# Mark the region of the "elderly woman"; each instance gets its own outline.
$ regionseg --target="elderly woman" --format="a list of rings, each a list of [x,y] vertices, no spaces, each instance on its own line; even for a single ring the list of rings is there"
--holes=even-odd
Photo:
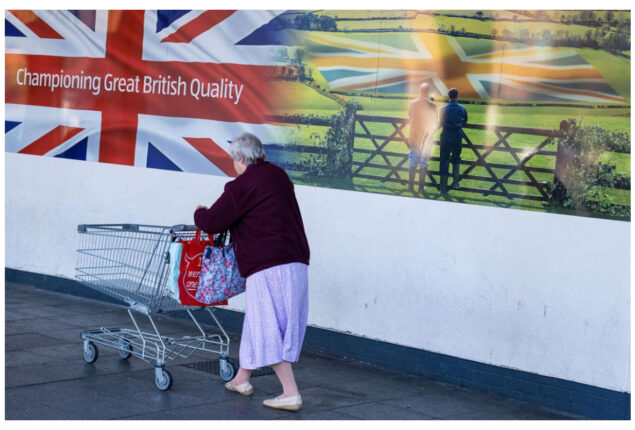
[[[234,379],[225,385],[227,389],[248,396],[254,392],[249,382],[252,371],[263,366],[272,366],[283,388],[282,395],[262,402],[266,406],[279,409],[298,410],[303,404],[296,385],[291,364],[298,360],[306,329],[308,309],[308,280],[309,248],[292,183],[284,170],[266,161],[263,145],[255,135],[244,133],[233,141],[229,149],[238,177],[226,184],[222,195],[209,209],[199,205],[194,214],[195,224],[208,234],[219,233],[229,229],[233,238],[235,255],[241,275],[246,278],[246,308],[239,355],[240,367]]]

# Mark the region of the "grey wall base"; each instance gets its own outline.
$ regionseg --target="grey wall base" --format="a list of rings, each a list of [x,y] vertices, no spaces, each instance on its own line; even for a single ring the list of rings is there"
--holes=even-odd
[[[375,366],[404,373],[424,376],[432,379],[532,403],[558,410],[595,419],[630,420],[630,394],[574,382],[486,364],[418,349],[314,327],[308,327],[303,347],[304,351],[364,362]],[[120,304],[117,300],[81,285],[76,280],[5,268],[6,281],[33,286],[48,290]],[[216,314],[227,331],[234,333],[241,333],[244,313],[218,308]],[[186,312],[175,312],[174,316],[187,318]],[[213,322],[201,316],[201,321],[208,323]],[[200,313],[208,318],[207,313]]]

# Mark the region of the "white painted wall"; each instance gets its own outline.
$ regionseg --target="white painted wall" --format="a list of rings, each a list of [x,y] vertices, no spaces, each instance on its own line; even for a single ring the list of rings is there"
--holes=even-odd
[[[310,275],[310,325],[321,327],[464,358],[621,391],[630,391],[630,223],[467,205],[365,193],[297,186],[296,190],[312,252]],[[73,278],[77,240],[76,225],[82,223],[125,223],[162,224],[192,223],[192,213],[197,204],[211,204],[220,193],[226,178],[6,153],[6,267]],[[241,296],[230,301],[230,308],[242,310],[244,303]]]

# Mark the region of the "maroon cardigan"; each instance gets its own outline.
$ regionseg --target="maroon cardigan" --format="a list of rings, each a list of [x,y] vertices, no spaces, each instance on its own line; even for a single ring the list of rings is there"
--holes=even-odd
[[[226,184],[222,196],[208,209],[197,209],[194,214],[194,223],[208,234],[216,234],[230,229],[239,270],[243,277],[274,266],[295,262],[309,264],[310,251],[297,201],[294,192],[294,186],[284,170],[259,158],[256,163],[248,166],[244,173]]]

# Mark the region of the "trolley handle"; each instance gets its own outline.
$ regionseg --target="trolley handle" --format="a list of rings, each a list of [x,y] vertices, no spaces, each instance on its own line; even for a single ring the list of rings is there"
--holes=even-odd
[[[219,247],[224,246],[231,243],[231,235],[229,231],[226,231],[221,233],[213,235],[208,235],[208,239],[214,241],[215,246]],[[179,225],[175,225],[171,228],[171,232],[174,240],[176,236],[173,234],[177,232],[182,232],[195,231],[200,230],[197,226],[193,225],[177,224]]]
[[[140,224],[79,224],[77,227],[77,231],[80,233],[86,233],[88,227],[95,228],[102,228],[119,229],[125,231],[139,231]]]
[[[178,224],[173,226],[172,229],[173,232],[194,231],[198,229],[198,227],[194,225],[192,225]]]

